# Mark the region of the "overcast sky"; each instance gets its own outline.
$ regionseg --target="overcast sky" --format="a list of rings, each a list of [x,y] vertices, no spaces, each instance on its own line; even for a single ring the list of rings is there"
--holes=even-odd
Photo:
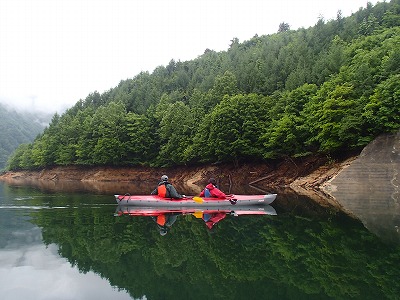
[[[151,72],[158,66],[168,64],[171,59],[184,61],[193,59],[204,53],[207,48],[217,51],[227,50],[232,39],[236,37],[241,42],[248,40],[256,34],[261,35],[276,33],[281,22],[289,23],[291,29],[306,28],[315,25],[320,15],[326,20],[334,19],[339,9],[345,18],[367,4],[367,0],[159,0],[0,0],[0,101],[24,107],[33,107],[54,111],[69,107],[95,90],[101,93],[117,85],[122,80],[133,77],[143,70]],[[380,1],[372,0],[373,5]]]

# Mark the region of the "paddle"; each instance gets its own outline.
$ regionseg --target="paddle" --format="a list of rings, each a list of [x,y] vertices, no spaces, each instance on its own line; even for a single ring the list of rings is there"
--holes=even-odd
[[[201,203],[200,204],[204,202],[204,200],[200,197],[196,196],[194,198],[193,196],[193,200],[197,203]]]
[[[200,197],[196,196],[192,198],[196,203],[202,204],[204,201],[204,199]],[[227,200],[233,205],[235,205],[237,201],[237,199],[232,198],[228,199],[230,198],[225,199]]]
[[[193,213],[192,214],[197,218],[202,218],[203,216],[203,212],[201,211],[197,211]]]

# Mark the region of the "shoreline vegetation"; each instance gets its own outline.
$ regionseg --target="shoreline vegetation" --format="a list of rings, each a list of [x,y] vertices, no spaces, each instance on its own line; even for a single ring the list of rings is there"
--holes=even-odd
[[[358,156],[353,154],[341,159],[334,159],[324,156],[314,156],[296,159],[289,158],[277,161],[265,162],[254,162],[244,163],[236,167],[232,164],[226,164],[183,166],[171,168],[154,168],[137,166],[133,167],[79,166],[60,166],[38,170],[7,171],[0,175],[0,181],[11,183],[15,181],[27,179],[33,181],[64,181],[99,182],[130,183],[155,182],[162,174],[166,173],[175,184],[184,184],[196,190],[196,186],[203,186],[209,177],[217,178],[221,186],[238,185],[250,185],[261,190],[276,190],[289,189],[297,194],[306,196],[323,206],[332,206],[340,209],[340,204],[328,193],[324,190],[324,186],[344,168],[348,166]]]

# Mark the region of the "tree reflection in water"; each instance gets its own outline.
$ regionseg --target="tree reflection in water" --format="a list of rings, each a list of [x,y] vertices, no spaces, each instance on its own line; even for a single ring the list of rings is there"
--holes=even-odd
[[[204,221],[192,213],[179,215],[168,234],[162,237],[155,228],[155,222],[148,216],[114,216],[117,207],[113,196],[92,195],[87,192],[58,194],[54,189],[54,197],[46,204],[49,208],[62,206],[64,209],[41,209],[32,211],[33,222],[41,228],[44,244],[49,245],[55,243],[59,248],[59,253],[84,274],[91,270],[108,279],[112,286],[128,291],[133,298],[162,299],[245,299],[249,298],[290,299],[397,299],[400,292],[399,278],[400,248],[398,244],[385,244],[365,228],[362,223],[349,217],[334,209],[321,206],[307,198],[290,193],[278,192],[278,198],[272,205],[277,212],[277,216],[263,215],[241,216],[228,215],[211,231],[205,226]],[[17,196],[35,195],[30,202],[41,206],[40,192],[26,191],[16,187],[13,193]]]
[[[395,299],[400,293],[400,288],[398,284],[400,253],[398,245],[386,245],[364,228],[361,223],[336,211],[318,206],[304,198],[290,199],[280,195],[283,205],[276,201],[277,216],[257,215],[236,217],[230,214],[223,219],[213,231],[209,231],[202,220],[191,213],[179,215],[168,234],[161,237],[150,216],[114,216],[116,207],[105,206],[100,209],[93,209],[89,206],[78,209],[48,211],[44,210],[37,212],[35,221],[43,230],[43,239],[46,244],[56,243],[60,248],[60,253],[83,272],[93,270],[109,280],[112,285],[128,291],[133,298],[145,296],[149,299],[205,299],[247,299],[250,294],[253,298],[290,299]]]

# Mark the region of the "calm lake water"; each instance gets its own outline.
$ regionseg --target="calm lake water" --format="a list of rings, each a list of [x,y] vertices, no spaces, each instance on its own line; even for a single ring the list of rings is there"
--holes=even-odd
[[[307,198],[281,191],[272,206],[277,215],[238,215],[228,214],[210,230],[202,219],[192,214],[178,215],[168,234],[161,236],[153,219],[148,216],[117,216],[118,208],[113,197],[113,193],[149,193],[154,187],[147,184],[135,187],[112,183],[86,184],[70,182],[46,183],[0,183],[0,299],[231,299],[400,299],[400,245],[395,229],[382,227],[376,232],[362,221],[348,216],[336,210],[322,207]],[[247,187],[243,190],[231,189],[232,193],[246,193],[259,194],[257,190]],[[193,187],[180,187],[180,191],[188,195],[193,194]]]

